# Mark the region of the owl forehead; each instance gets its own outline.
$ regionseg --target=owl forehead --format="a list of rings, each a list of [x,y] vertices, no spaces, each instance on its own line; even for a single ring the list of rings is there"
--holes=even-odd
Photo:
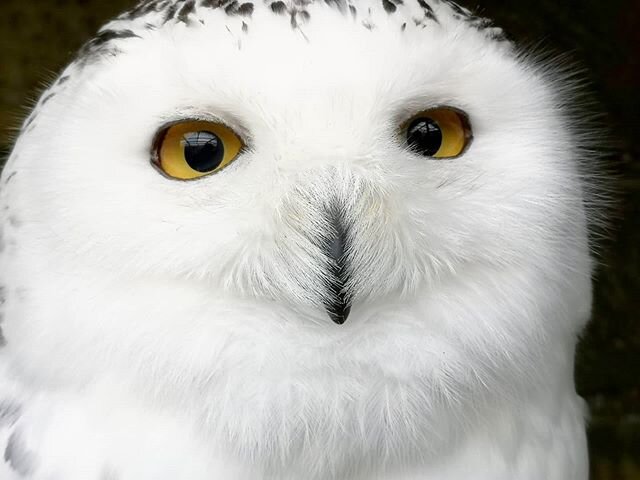
[[[449,0],[408,0],[406,4],[404,0],[142,0],[137,6],[119,16],[117,20],[134,21],[141,18],[158,26],[158,22],[163,24],[175,21],[186,23],[196,21],[212,10],[219,10],[229,17],[241,16],[249,19],[256,10],[266,10],[277,16],[287,16],[291,19],[290,26],[294,28],[310,20],[314,9],[321,8],[332,8],[352,17],[366,18],[367,14],[381,11],[407,19],[412,18],[416,21],[427,20],[438,22],[436,11],[443,5],[450,10],[452,14],[459,19],[473,22],[474,18],[470,11]],[[364,23],[365,28],[374,28]]]
[[[448,0],[144,0],[105,25],[93,39],[86,43],[75,60],[43,95],[23,125],[22,133],[33,129],[40,112],[51,99],[81,80],[87,67],[101,67],[105,60],[116,58],[132,50],[144,51],[149,44],[159,45],[156,40],[163,37],[174,41],[162,43],[162,48],[182,50],[194,66],[203,59],[216,66],[216,57],[228,56],[233,64],[244,60],[249,66],[244,70],[245,76],[260,74],[260,81],[265,84],[269,81],[301,89],[331,83],[330,72],[336,72],[346,87],[358,82],[375,88],[373,80],[383,81],[390,75],[379,73],[363,79],[369,65],[369,71],[385,69],[383,65],[376,67],[376,56],[389,63],[387,70],[409,63],[411,54],[416,55],[416,49],[408,47],[415,41],[423,47],[433,42],[433,49],[446,48],[458,41],[461,32],[467,32],[467,46],[507,43],[500,29],[494,27],[488,20],[475,16],[469,11]],[[241,81],[242,70],[236,70],[233,83],[246,87]],[[323,72],[313,82],[314,69]],[[293,81],[306,75],[306,80],[300,83]],[[198,46],[192,40],[197,38],[204,39]],[[357,66],[350,63],[353,58],[358,58]],[[267,60],[274,63],[273,68],[265,64]],[[247,51],[252,51],[255,55],[250,59]],[[404,48],[400,56],[398,48]]]
[[[413,13],[416,21],[420,19],[422,13],[425,20],[438,21],[435,10],[443,3],[454,9],[454,14],[461,18],[472,19],[469,11],[448,0],[412,0],[414,8],[408,8],[403,0],[143,0],[134,8],[119,16],[118,20],[136,20],[142,18],[146,21],[151,21],[157,26],[158,22],[162,24],[176,21],[188,24],[201,18],[213,10],[219,10],[229,17],[240,17],[251,18],[255,10],[265,10],[276,16],[284,16],[290,18],[290,27],[295,28],[311,20],[312,12],[319,7],[324,8],[331,8],[351,17],[365,19],[367,15],[379,11],[406,17],[408,13]],[[373,28],[373,25],[364,23],[364,28]]]
[[[281,28],[295,31],[304,37],[306,30],[312,26],[316,18],[324,16],[328,11],[337,12],[348,23],[372,32],[392,27],[402,32],[408,32],[425,29],[465,27],[482,33],[487,40],[500,42],[504,40],[502,31],[486,19],[474,16],[470,11],[448,0],[144,0],[130,10],[125,12],[105,26],[94,39],[87,43],[80,53],[79,63],[88,63],[106,54],[117,55],[119,42],[144,37],[146,31],[181,25],[194,28],[220,28],[232,33],[251,37],[258,23],[270,23]],[[335,21],[332,27],[339,28],[341,22]]]

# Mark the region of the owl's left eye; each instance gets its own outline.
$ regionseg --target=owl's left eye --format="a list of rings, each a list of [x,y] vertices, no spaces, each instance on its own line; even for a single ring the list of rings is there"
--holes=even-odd
[[[219,171],[232,162],[238,155],[242,148],[242,141],[230,128],[220,123],[204,121],[186,121],[169,126],[159,135],[154,148],[154,162],[166,175],[178,179],[186,180],[198,178]]]
[[[453,108],[441,107],[421,112],[410,119],[404,126],[407,144],[410,149],[421,156],[439,159],[454,158],[462,154],[471,142],[472,136],[470,124],[465,114]]]

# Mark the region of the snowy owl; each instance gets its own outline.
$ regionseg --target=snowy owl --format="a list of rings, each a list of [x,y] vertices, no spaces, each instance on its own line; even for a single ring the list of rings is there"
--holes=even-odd
[[[492,23],[447,0],[146,0],[105,25],[45,92],[24,124],[1,178],[0,479],[58,480],[586,480],[585,408],[573,385],[575,343],[590,314],[592,258],[587,237],[595,208],[593,158],[583,122],[574,115],[573,77],[520,52]]]

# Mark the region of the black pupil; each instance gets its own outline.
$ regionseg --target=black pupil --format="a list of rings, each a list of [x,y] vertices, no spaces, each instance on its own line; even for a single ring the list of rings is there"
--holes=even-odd
[[[216,169],[222,163],[224,156],[224,147],[222,142],[218,136],[211,132],[204,131],[186,133],[183,138],[184,152],[185,159],[189,166],[196,171],[206,173]]]
[[[407,130],[407,141],[409,146],[416,152],[425,156],[434,156],[442,146],[442,132],[437,122],[430,118],[417,118],[411,122]]]

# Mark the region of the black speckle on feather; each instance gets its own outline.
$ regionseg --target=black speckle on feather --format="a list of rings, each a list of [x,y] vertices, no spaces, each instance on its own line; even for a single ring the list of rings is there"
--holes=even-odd
[[[387,13],[394,13],[397,9],[396,5],[392,2],[389,0],[382,0],[382,4],[384,9]]]
[[[427,18],[435,21],[438,22],[438,20],[433,9],[430,4],[429,4],[424,0],[418,0],[418,4],[420,5],[423,10],[424,13]]]
[[[239,9],[238,2],[234,0],[227,4],[224,8],[224,10],[227,15],[233,15],[237,14],[238,7]]]
[[[285,3],[282,1],[278,0],[278,1],[271,3],[270,7],[273,12],[277,14],[282,14],[286,13],[287,8]]]
[[[250,16],[253,14],[254,8],[254,4],[249,2],[241,4],[237,11],[238,14],[244,16]]]
[[[95,38],[91,40],[83,46],[78,55],[78,62],[82,65],[93,62],[98,58],[105,55],[117,55],[118,49],[111,45],[113,41],[134,38],[141,38],[131,30],[126,29],[124,30],[105,30],[99,33]]]
[[[189,19],[189,15],[195,11],[195,0],[189,0],[183,5],[178,14],[178,21],[186,24],[190,23]]]
[[[337,9],[342,12],[345,12],[347,9],[347,5],[345,0],[324,0],[326,4]]]
[[[301,21],[304,23],[309,21],[310,17],[310,15],[308,11],[304,10],[300,10],[297,15],[300,21]]]
[[[221,0],[203,0],[200,6],[206,8],[210,8],[214,9],[219,8],[221,4]]]
[[[43,106],[53,98],[56,94],[55,92],[52,92],[48,94],[41,100],[41,106]]]

